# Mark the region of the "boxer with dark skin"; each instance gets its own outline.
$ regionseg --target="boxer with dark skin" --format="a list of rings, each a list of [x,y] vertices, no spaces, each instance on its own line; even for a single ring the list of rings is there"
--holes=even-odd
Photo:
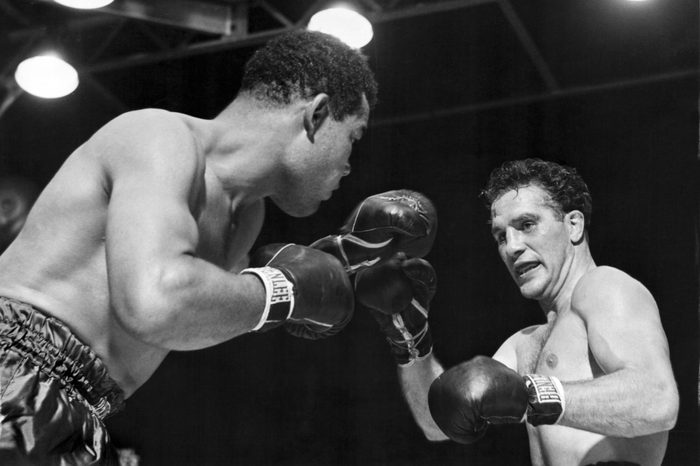
[[[363,55],[326,34],[298,31],[273,39],[247,62],[239,95],[211,121],[157,109],[137,110],[115,118],[71,154],[38,198],[19,235],[0,258],[0,460],[2,464],[109,464],[116,461],[102,420],[149,379],[170,351],[205,348],[271,325],[277,297],[284,297],[285,312],[275,325],[289,321],[304,326],[307,338],[322,336],[327,329],[345,326],[353,311],[353,292],[343,265],[334,257],[319,250],[292,245],[260,268],[246,270],[249,252],[263,224],[265,198],[269,198],[288,215],[311,216],[350,171],[351,146],[363,136],[376,95],[376,83]]]
[[[491,424],[526,423],[533,466],[633,465],[658,466],[663,462],[669,431],[675,424],[679,407],[678,393],[671,366],[668,345],[654,298],[641,283],[617,268],[595,264],[589,248],[587,228],[590,222],[592,206],[589,190],[575,170],[548,161],[529,159],[507,163],[493,172],[483,195],[490,211],[491,231],[501,259],[524,297],[539,302],[547,322],[526,328],[509,337],[491,357],[479,356],[446,370],[428,348],[416,357],[400,362],[398,372],[406,399],[417,423],[430,441],[451,440],[467,444],[479,441]],[[357,296],[357,300],[381,308],[380,289],[388,289],[395,276],[387,275],[383,284],[377,281]],[[415,297],[425,296],[424,287],[413,286]],[[429,299],[423,299],[422,307],[427,311]]]

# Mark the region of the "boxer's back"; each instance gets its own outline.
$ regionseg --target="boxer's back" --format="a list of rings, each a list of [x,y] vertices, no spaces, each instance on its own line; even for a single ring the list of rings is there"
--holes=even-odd
[[[128,394],[139,378],[150,376],[150,365],[162,356],[134,341],[124,341],[130,339],[121,329],[110,312],[104,237],[109,193],[104,168],[88,142],[71,155],[39,196],[20,234],[0,258],[0,294],[26,302],[63,321],[83,342],[87,344],[105,361],[113,378],[119,382]],[[125,351],[140,355],[145,363],[142,367],[120,368],[121,361],[134,360]]]
[[[136,340],[125,332],[110,307],[105,238],[111,183],[108,174],[109,157],[115,157],[139,141],[133,141],[139,129],[135,127],[130,134],[121,134],[140,120],[127,115],[119,125],[109,123],[88,141],[71,154],[37,199],[20,234],[0,258],[0,295],[24,301],[57,318],[70,327],[74,334],[93,349],[106,364],[113,379],[117,381],[127,396],[150,377],[168,352],[164,349],[152,347]]]

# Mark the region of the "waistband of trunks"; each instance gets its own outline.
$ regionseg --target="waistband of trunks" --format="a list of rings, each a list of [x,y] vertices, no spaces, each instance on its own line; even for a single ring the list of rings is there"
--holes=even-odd
[[[71,333],[70,329],[58,319],[44,315],[40,311],[29,304],[9,298],[0,297],[0,347],[11,348],[30,358],[43,373],[60,381],[69,393],[83,398],[101,420],[121,410],[124,404],[124,393],[114,380],[110,378],[106,366],[92,350]]]

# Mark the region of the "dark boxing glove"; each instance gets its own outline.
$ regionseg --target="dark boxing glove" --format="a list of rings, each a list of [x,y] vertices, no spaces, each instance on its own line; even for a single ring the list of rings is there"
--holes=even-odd
[[[360,271],[355,278],[356,301],[369,309],[388,341],[393,355],[399,365],[406,366],[429,355],[432,350],[432,339],[428,323],[428,315],[430,303],[436,291],[436,275],[432,266],[425,260],[418,258],[406,259],[404,254],[398,254],[382,264]]]
[[[343,267],[335,257],[318,250],[294,244],[273,244],[260,248],[251,258],[251,267],[241,272],[255,274],[265,284],[266,294],[266,306],[261,319],[253,331],[264,331],[284,324],[286,330],[292,335],[309,339],[323,338],[336,334],[345,327],[352,317],[354,308],[354,297],[352,285]]]
[[[357,206],[347,219],[337,235],[329,235],[314,242],[311,247],[327,252],[340,260],[349,274],[373,265],[399,251],[405,252],[409,257],[423,257],[430,251],[437,231],[437,213],[431,201],[419,192],[403,189],[390,191],[368,197]]]
[[[555,424],[563,414],[565,405],[562,385],[557,378],[549,376],[531,375],[522,376],[496,360],[485,356],[478,356],[444,372],[431,385],[428,398],[430,413],[437,425],[449,438],[458,443],[469,444],[475,442],[485,434],[488,425],[495,424],[517,423],[526,421],[534,425]]]

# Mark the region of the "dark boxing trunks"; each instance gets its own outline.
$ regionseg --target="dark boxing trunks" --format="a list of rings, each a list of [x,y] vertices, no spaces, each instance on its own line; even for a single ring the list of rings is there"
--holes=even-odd
[[[120,410],[123,405],[123,392],[109,376],[106,367],[90,348],[83,344],[58,320],[44,315],[30,305],[0,296],[0,465],[105,465],[118,464],[116,452],[111,446],[108,433],[103,421],[105,417]]]

